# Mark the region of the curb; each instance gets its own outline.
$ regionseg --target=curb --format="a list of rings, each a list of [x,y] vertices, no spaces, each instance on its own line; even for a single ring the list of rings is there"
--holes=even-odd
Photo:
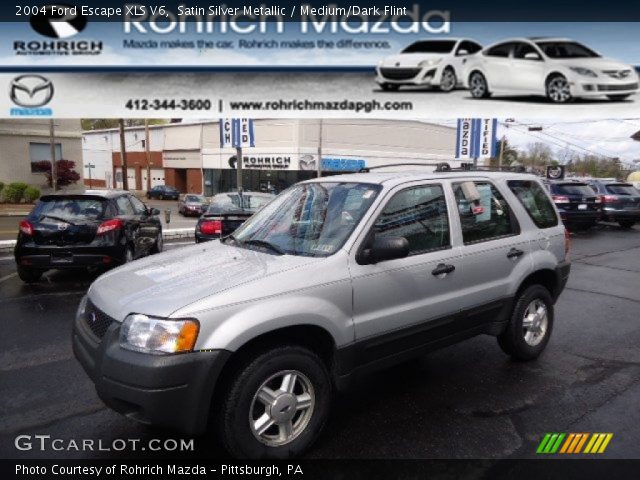
[[[168,229],[163,231],[163,240],[166,241],[170,240],[187,239],[195,239],[195,228],[180,228],[178,229]],[[12,253],[16,243],[16,240],[0,240],[0,254]]]

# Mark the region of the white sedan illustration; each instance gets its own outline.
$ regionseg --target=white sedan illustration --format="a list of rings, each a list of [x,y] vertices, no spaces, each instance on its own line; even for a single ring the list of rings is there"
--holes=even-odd
[[[403,85],[414,86],[431,86],[447,92],[451,91],[463,82],[463,68],[469,57],[482,49],[481,45],[471,39],[431,39],[418,41],[408,46],[399,54],[385,58],[378,64],[376,82],[386,91],[396,90]]]
[[[486,98],[493,94],[520,95],[540,95],[545,96],[554,103],[566,103],[575,98],[604,96],[614,101],[622,101],[638,91],[639,83],[638,74],[634,67],[602,56],[591,49],[573,40],[561,38],[546,38],[537,37],[506,40],[488,47],[471,59],[467,65],[466,84],[474,98]]]

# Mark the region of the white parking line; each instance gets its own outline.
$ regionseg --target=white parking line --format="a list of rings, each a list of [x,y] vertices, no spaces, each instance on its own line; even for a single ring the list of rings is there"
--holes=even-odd
[[[17,272],[14,272],[14,273],[7,275],[3,277],[0,277],[0,283],[1,283],[14,277],[17,276]]]

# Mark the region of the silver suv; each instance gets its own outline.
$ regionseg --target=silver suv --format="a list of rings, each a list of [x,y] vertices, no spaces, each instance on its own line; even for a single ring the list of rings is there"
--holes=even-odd
[[[348,387],[359,375],[480,334],[495,335],[502,350],[517,360],[533,360],[546,348],[553,327],[554,305],[569,276],[568,237],[552,202],[538,179],[526,174],[483,172],[398,172],[358,173],[306,181],[287,189],[233,233],[219,241],[200,244],[146,258],[108,272],[95,281],[79,307],[73,330],[73,352],[93,381],[101,399],[113,409],[139,421],[199,435],[210,423],[233,456],[252,458],[283,458],[298,455],[317,438],[329,415],[333,392]]]

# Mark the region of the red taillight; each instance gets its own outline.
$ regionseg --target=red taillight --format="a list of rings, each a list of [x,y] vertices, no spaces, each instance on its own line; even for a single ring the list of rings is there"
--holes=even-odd
[[[222,233],[222,221],[218,220],[209,220],[201,223],[200,226],[200,230],[203,234],[210,235],[216,235]]]
[[[19,225],[19,230],[24,234],[28,236],[32,236],[33,234],[33,228],[32,224],[28,221],[26,220],[22,220]]]
[[[118,219],[111,219],[113,220],[108,220],[100,224],[97,231],[97,235],[101,235],[106,233],[112,231],[122,228],[123,224],[122,220]]]
[[[557,203],[570,203],[570,201],[568,197],[567,196],[557,195],[553,195],[552,197],[554,202]]]
[[[568,260],[569,254],[571,247],[571,238],[570,233],[565,227],[565,260]]]
[[[603,195],[599,198],[601,198],[602,203],[610,203],[615,202],[619,200],[618,196],[614,195]]]

